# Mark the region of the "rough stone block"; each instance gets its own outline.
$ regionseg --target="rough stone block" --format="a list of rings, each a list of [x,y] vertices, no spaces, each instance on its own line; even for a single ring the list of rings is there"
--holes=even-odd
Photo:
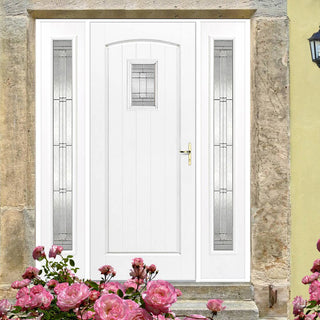
[[[32,251],[35,243],[34,238],[34,233],[35,227],[34,210],[31,209],[27,210],[23,208],[1,208],[0,221],[0,232],[1,236],[0,249],[0,284],[10,285],[14,280],[20,280],[23,273],[26,267],[34,264],[32,257]]]
[[[27,78],[27,31],[28,19],[25,17],[8,17],[1,20],[0,27],[0,42],[1,46],[0,65],[0,81],[1,85],[0,108],[0,152],[1,156],[0,167],[0,178],[1,182],[0,197],[1,206],[14,206],[25,205],[27,201],[28,179],[28,128],[33,126],[27,119],[28,108],[27,103],[27,90],[26,86]]]

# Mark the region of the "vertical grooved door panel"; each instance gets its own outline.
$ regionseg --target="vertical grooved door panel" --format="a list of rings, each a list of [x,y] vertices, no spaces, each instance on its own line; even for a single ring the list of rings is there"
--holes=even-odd
[[[143,257],[147,264],[154,263],[161,269],[162,278],[178,280],[195,280],[195,169],[193,164],[189,167],[187,156],[180,154],[180,149],[186,149],[189,142],[194,144],[195,126],[195,46],[194,23],[98,23],[91,23],[91,180],[92,244],[92,274],[100,266],[107,263],[114,265],[120,279],[127,279],[131,259],[137,256]],[[149,75],[143,71],[149,64],[154,64],[154,104],[132,103],[132,90],[142,102],[150,88],[144,79]],[[132,68],[135,64],[140,66],[139,76],[142,80],[135,83],[135,87],[131,89],[132,79]],[[183,268],[186,264],[191,267]]]

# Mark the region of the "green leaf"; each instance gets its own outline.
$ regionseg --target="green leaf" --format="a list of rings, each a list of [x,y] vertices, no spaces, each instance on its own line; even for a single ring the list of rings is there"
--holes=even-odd
[[[317,301],[310,301],[309,305],[307,305],[307,308],[313,308],[317,305]]]
[[[130,294],[134,292],[136,290],[132,287],[131,287],[127,288],[127,289],[125,293],[129,295]]]
[[[117,290],[117,295],[122,298],[123,296],[124,295],[122,290],[120,289]]]
[[[99,287],[97,283],[91,280],[87,280],[86,283],[87,284],[95,290],[99,291],[97,290],[99,290]]]
[[[76,265],[75,264],[74,260],[70,259],[70,264],[72,267]]]
[[[43,270],[39,270],[39,273],[37,274],[41,275]]]

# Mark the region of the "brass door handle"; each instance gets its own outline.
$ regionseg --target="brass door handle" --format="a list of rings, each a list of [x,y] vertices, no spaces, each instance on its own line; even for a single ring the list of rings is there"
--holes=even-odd
[[[191,161],[192,157],[191,159],[192,147],[190,142],[188,145],[188,150],[180,150],[180,152],[181,154],[188,155],[188,165],[191,166]]]

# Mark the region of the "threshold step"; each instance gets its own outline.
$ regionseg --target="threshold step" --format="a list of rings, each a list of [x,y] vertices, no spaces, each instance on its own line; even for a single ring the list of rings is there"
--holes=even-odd
[[[226,309],[219,313],[215,319],[220,320],[234,319],[249,320],[259,320],[259,314],[258,309],[254,301],[225,300],[223,305],[226,306]],[[200,314],[206,316],[210,316],[211,312],[206,307],[207,300],[178,300],[172,307],[172,311],[178,316],[182,316],[194,314]]]
[[[234,300],[254,300],[253,286],[249,283],[204,283],[172,282],[173,285],[182,292],[182,299],[186,300],[199,299],[211,299]]]

